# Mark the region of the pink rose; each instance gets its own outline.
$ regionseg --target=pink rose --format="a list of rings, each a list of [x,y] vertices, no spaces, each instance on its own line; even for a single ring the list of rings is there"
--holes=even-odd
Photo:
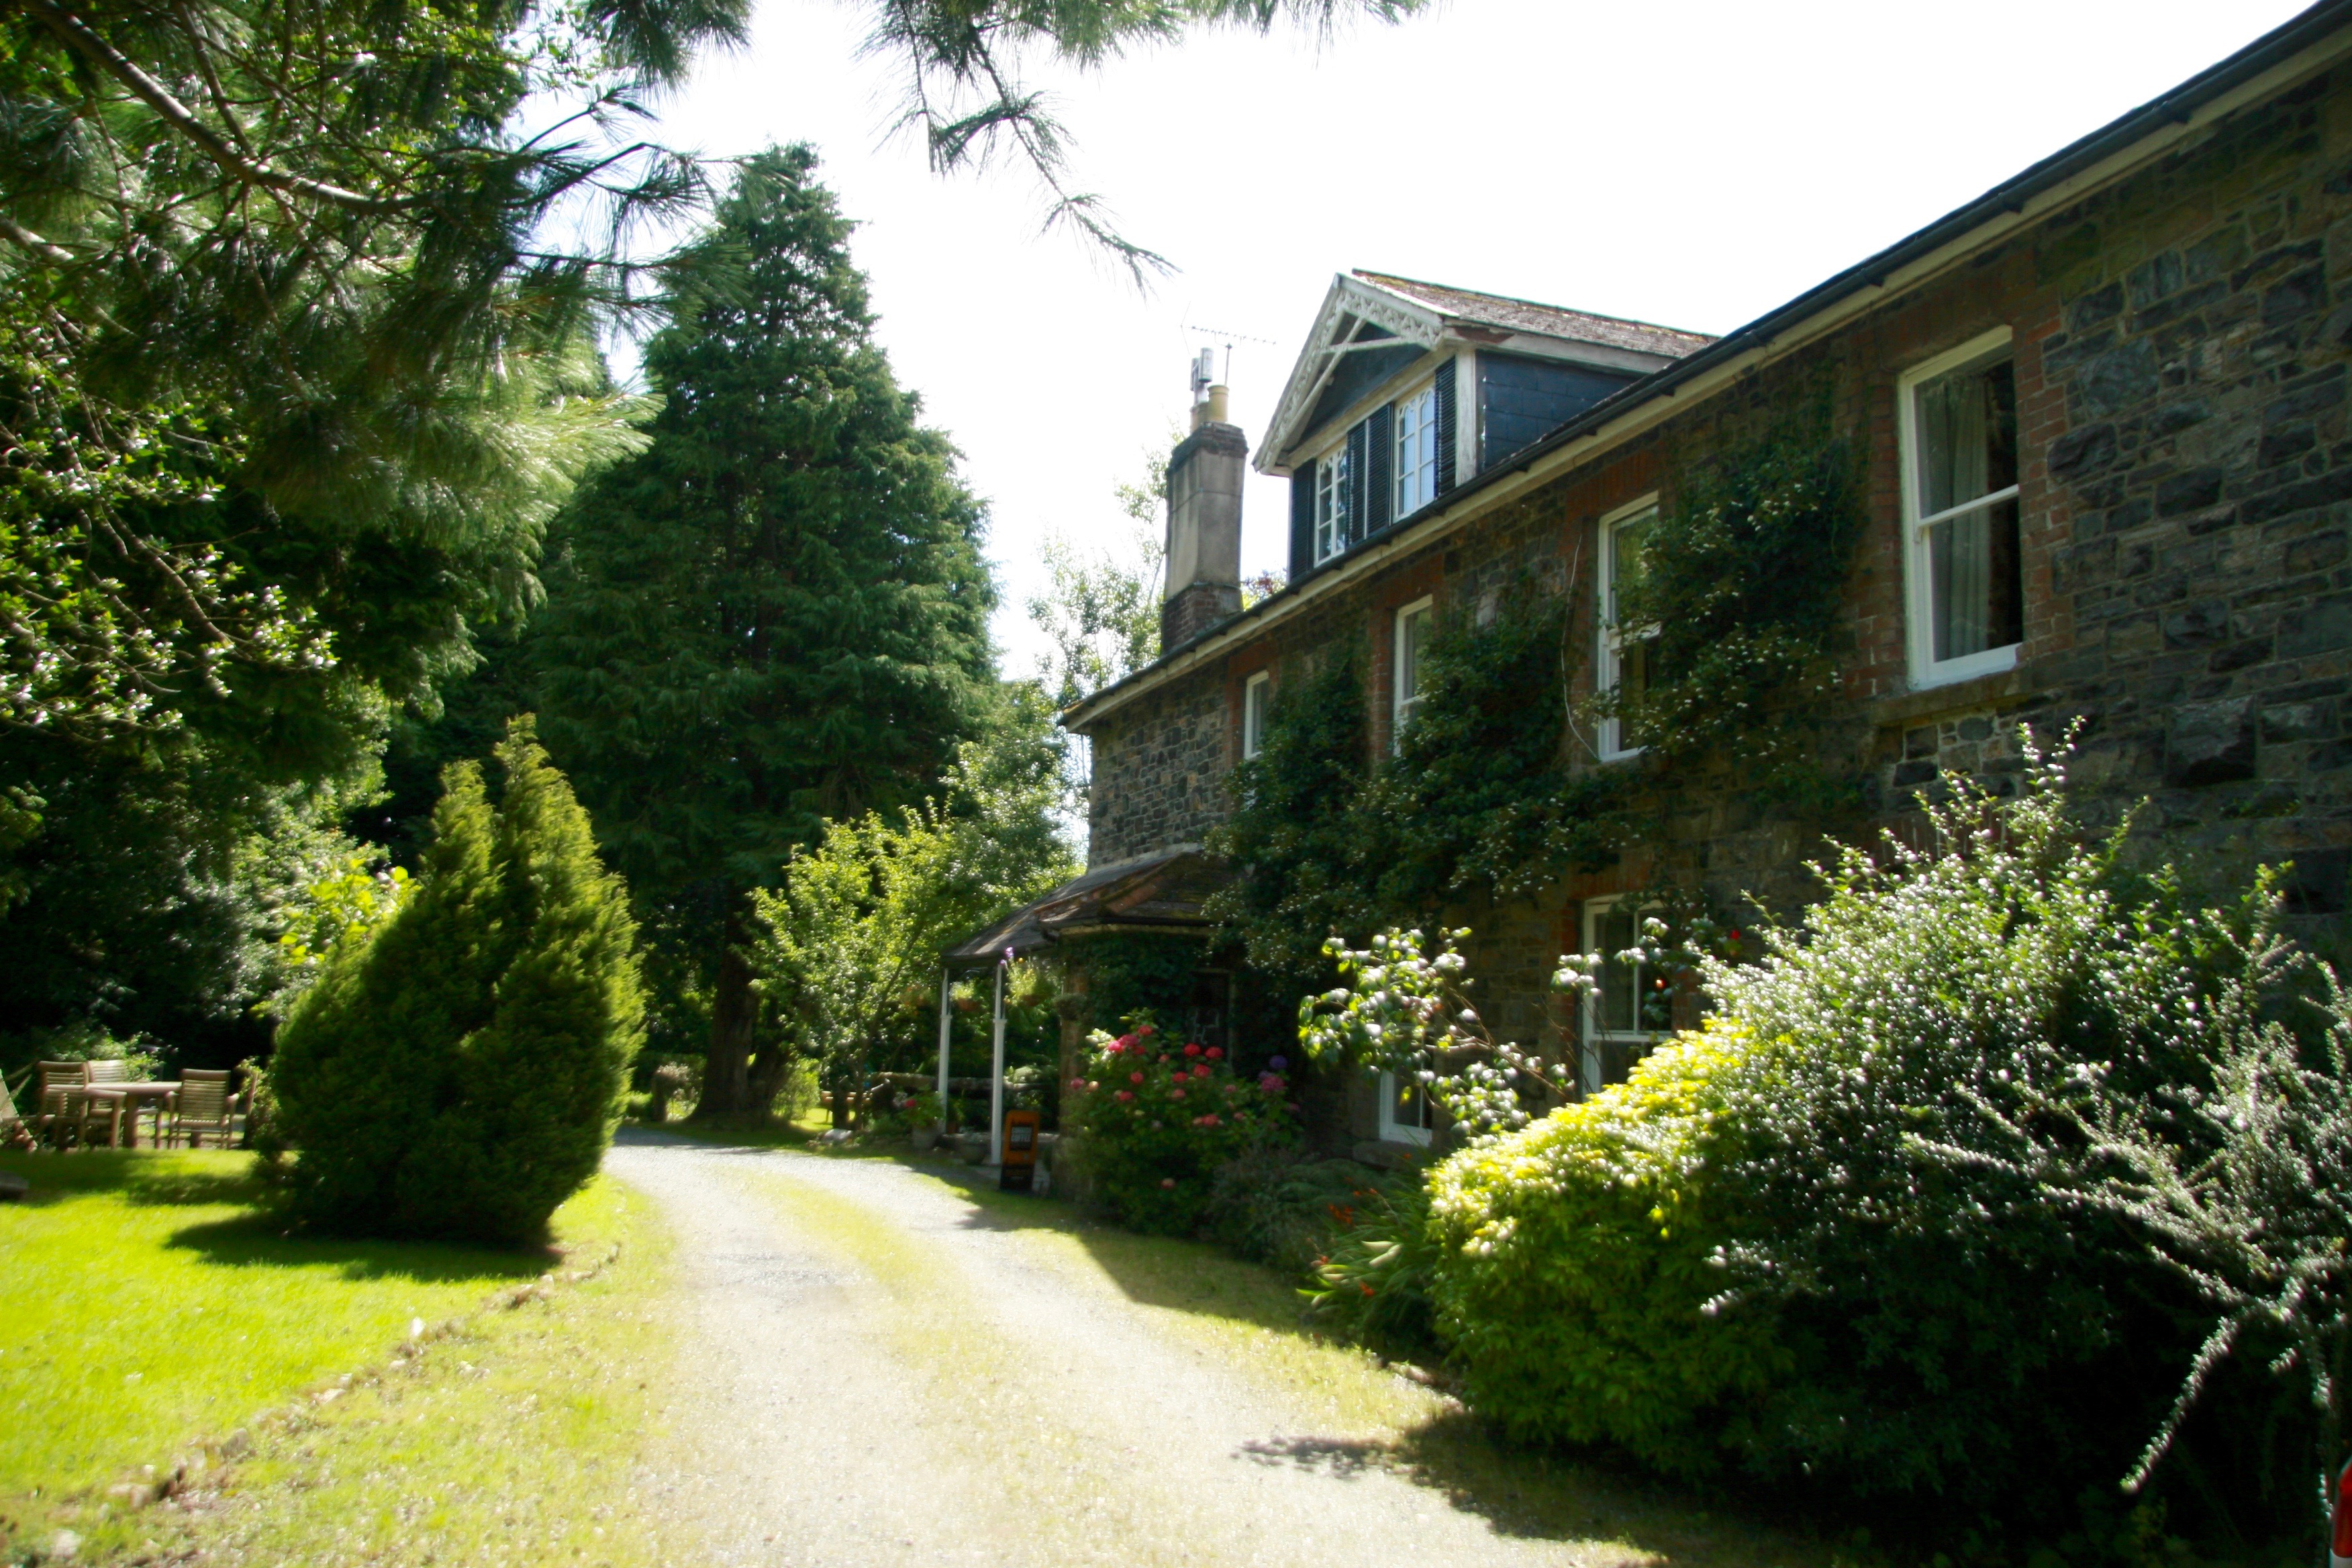
[[[1200,1124],[1208,1128],[1215,1128],[1221,1124],[1220,1117],[1213,1111],[1205,1115],[1200,1119]]]
[[[1145,1081],[1145,1074],[1139,1070],[1130,1073],[1130,1083],[1140,1084]]]
[[[1147,1023],[1139,1026],[1135,1033],[1140,1037],[1148,1037],[1156,1032],[1155,1026]]]
[[[1185,1097],[1185,1092],[1181,1088],[1171,1089],[1171,1098],[1176,1100],[1182,1100]]]
[[[1086,1087],[1086,1080],[1075,1077],[1070,1082],[1068,1087],[1074,1090],[1083,1090]]]
[[[1160,1184],[1163,1189],[1173,1189],[1176,1184],[1174,1178],[1162,1178]]]

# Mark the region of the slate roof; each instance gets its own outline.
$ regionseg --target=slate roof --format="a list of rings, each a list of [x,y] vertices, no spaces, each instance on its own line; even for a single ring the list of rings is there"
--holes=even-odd
[[[1454,321],[1676,358],[1687,355],[1717,340],[1707,335],[1415,280],[1359,268],[1351,274],[1360,280],[1402,296]]]
[[[1199,928],[1207,925],[1200,906],[1226,879],[1225,867],[1196,847],[1187,847],[1089,870],[948,950],[944,956],[950,965],[975,965],[991,962],[999,952],[1028,953],[1053,942],[1066,930],[1110,926]]]

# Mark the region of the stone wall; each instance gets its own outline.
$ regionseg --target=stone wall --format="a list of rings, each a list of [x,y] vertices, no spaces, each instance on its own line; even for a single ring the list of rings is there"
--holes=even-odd
[[[1206,829],[1224,815],[1228,717],[1223,694],[1216,681],[1195,680],[1145,696],[1092,731],[1092,776],[1088,798],[1090,865],[1104,866],[1184,844],[1198,844]]]

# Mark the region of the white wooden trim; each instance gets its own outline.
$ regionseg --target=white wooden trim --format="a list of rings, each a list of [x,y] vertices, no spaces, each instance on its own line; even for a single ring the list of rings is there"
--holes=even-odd
[[[1405,629],[1409,618],[1423,612],[1431,612],[1433,626],[1433,595],[1425,595],[1394,611],[1392,618],[1390,658],[1391,680],[1390,727],[1390,745],[1392,753],[1399,749],[1405,719],[1404,710],[1407,702],[1414,700],[1414,694],[1406,690],[1403,656]]]
[[[1622,649],[1625,635],[1610,621],[1610,601],[1615,586],[1616,568],[1613,534],[1620,525],[1660,509],[1659,492],[1653,491],[1638,500],[1610,510],[1599,520],[1595,542],[1596,675],[1599,692],[1613,692],[1622,675]],[[1600,761],[1613,762],[1639,756],[1643,748],[1621,745],[1622,720],[1612,715],[1600,723],[1597,750]]]
[[[1242,731],[1241,754],[1244,760],[1255,758],[1261,748],[1263,725],[1265,704],[1270,698],[1271,673],[1262,669],[1245,679],[1243,693]]]
[[[2004,324],[1899,373],[1896,384],[1896,423],[1906,659],[1910,686],[1920,690],[2014,668],[2020,647],[2014,644],[1941,661],[1933,658],[1933,611],[1926,561],[1927,530],[1936,522],[2017,495],[2017,486],[1946,510],[1930,518],[1921,516],[1918,464],[1920,455],[1916,396],[1919,387],[1947,374],[2013,350],[2013,329]]]

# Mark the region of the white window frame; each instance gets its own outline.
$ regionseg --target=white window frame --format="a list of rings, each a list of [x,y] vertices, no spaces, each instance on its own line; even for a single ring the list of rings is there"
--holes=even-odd
[[[2013,331],[2003,325],[1902,373],[1897,381],[1897,426],[1903,523],[1906,639],[1911,686],[1922,689],[2014,668],[2022,644],[2012,644],[1941,661],[1935,659],[1930,529],[1938,522],[2019,498],[2020,489],[2014,485],[1929,517],[1922,517],[1919,466],[1923,448],[1917,394],[1925,384],[1976,362],[1995,360],[2012,348]]]
[[[1270,671],[1260,671],[1248,677],[1244,683],[1242,708],[1241,753],[1243,760],[1250,760],[1258,755],[1263,745],[1266,704],[1270,698]]]
[[[1402,520],[1435,500],[1434,485],[1437,469],[1439,420],[1434,381],[1397,400],[1393,405],[1392,519]]]
[[[1314,542],[1316,565],[1319,566],[1346,552],[1351,509],[1350,500],[1351,479],[1348,441],[1343,437],[1338,446],[1317,461],[1315,473]]]
[[[1596,674],[1601,693],[1614,693],[1622,674],[1622,647],[1629,636],[1639,641],[1655,637],[1655,627],[1647,627],[1630,634],[1614,623],[1613,602],[1617,579],[1617,535],[1625,526],[1658,513],[1660,497],[1654,492],[1604,514],[1598,526],[1597,617],[1599,627]],[[1617,761],[1640,755],[1643,748],[1622,744],[1622,721],[1612,714],[1599,725],[1599,752],[1601,761]]]
[[[1433,595],[1425,595],[1398,609],[1393,616],[1390,664],[1391,671],[1391,750],[1394,753],[1400,747],[1403,729],[1416,712],[1422,698],[1418,690],[1408,689],[1406,663],[1406,630],[1411,618],[1427,613],[1433,628]]]
[[[1427,1147],[1433,1142],[1435,1114],[1428,1085],[1419,1085],[1422,1125],[1402,1123],[1395,1119],[1400,1086],[1396,1074],[1383,1070],[1378,1076],[1380,1100],[1378,1136],[1380,1141]]]
[[[1589,994],[1583,998],[1581,1011],[1581,1079],[1585,1094],[1595,1094],[1603,1087],[1604,1065],[1601,1045],[1611,1042],[1647,1047],[1656,1039],[1657,1033],[1644,1030],[1607,1030],[1602,1027],[1599,995]],[[1598,929],[1604,915],[1616,913],[1631,905],[1638,921],[1643,915],[1659,912],[1660,905],[1643,901],[1638,894],[1586,900],[1581,915],[1584,952],[1612,959],[1614,954],[1601,953]],[[1634,1018],[1640,1019],[1639,996],[1645,975],[1638,965],[1633,977],[1636,997]]]

